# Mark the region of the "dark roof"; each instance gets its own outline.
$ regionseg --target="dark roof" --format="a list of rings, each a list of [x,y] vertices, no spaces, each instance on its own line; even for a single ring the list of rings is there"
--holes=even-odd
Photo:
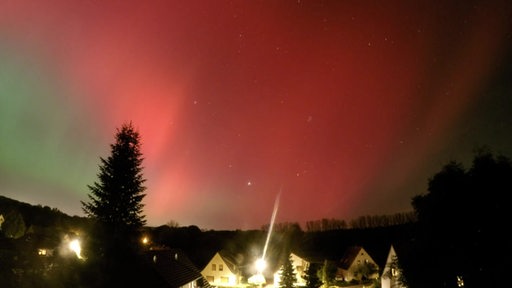
[[[232,273],[238,273],[239,267],[236,263],[235,257],[228,252],[224,250],[222,250],[218,252],[220,256],[224,261]]]
[[[202,279],[203,277],[200,272],[183,252],[178,249],[161,249],[157,250],[148,250],[146,253],[147,260],[150,264],[168,285],[168,287],[179,287],[191,282]],[[208,285],[206,280],[202,282]]]
[[[339,266],[344,269],[348,269],[350,266],[352,264],[359,253],[363,248],[360,246],[351,246],[346,249],[344,256],[340,259]]]
[[[330,260],[324,255],[319,253],[315,253],[310,251],[309,252],[299,251],[292,251],[292,253],[305,260],[309,262],[310,263],[314,263],[323,264],[325,260]]]

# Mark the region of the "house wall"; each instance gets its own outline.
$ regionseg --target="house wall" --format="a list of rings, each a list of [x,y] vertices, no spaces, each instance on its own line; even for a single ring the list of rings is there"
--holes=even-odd
[[[381,276],[381,288],[406,288],[406,287],[399,284],[397,280],[400,276],[399,271],[391,269],[391,265],[393,261],[393,259],[397,257],[396,253],[393,246],[391,246],[386,262],[383,272]]]
[[[297,280],[296,285],[300,286],[304,286],[306,285],[306,281],[303,277],[303,276],[308,268],[309,264],[309,262],[302,258],[292,253],[291,255],[292,263],[293,266],[295,271]]]
[[[216,286],[233,286],[239,284],[238,276],[232,272],[228,266],[218,252],[214,256],[201,272],[201,273],[211,285]]]
[[[386,277],[382,277],[381,280],[381,288],[406,288],[406,286],[404,286],[399,283],[398,282],[396,275],[395,277],[390,278]]]
[[[372,263],[378,267],[376,263],[366,251],[362,248],[354,259],[354,260],[351,264],[347,270],[343,269],[340,269],[340,273],[345,281],[349,282],[355,279],[359,281],[361,277],[357,275],[356,274],[358,270],[360,265],[362,265],[366,263]],[[377,273],[372,276],[371,278],[378,278],[379,275]]]

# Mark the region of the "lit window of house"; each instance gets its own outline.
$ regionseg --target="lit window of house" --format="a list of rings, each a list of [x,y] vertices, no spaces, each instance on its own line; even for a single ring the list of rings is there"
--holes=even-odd
[[[37,253],[38,253],[39,257],[40,256],[46,257],[51,256],[53,255],[53,251],[52,249],[40,248],[39,248]]]
[[[462,276],[456,276],[457,280],[457,286],[460,287],[464,287],[464,283],[463,278]]]

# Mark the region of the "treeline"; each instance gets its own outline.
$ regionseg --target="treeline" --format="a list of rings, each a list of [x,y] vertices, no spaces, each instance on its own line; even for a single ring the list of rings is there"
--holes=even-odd
[[[62,212],[58,209],[40,205],[33,205],[2,196],[0,194],[0,235],[9,238],[17,239],[29,234],[39,233],[43,230],[52,230],[47,232],[49,234],[58,231],[75,231],[84,230],[89,224],[89,219],[85,217],[71,216]],[[325,218],[306,222],[304,228],[298,222],[286,222],[274,223],[273,231],[278,232],[316,232],[351,229],[363,229],[385,227],[413,223],[417,220],[414,212],[407,212],[388,215],[364,216],[348,221],[333,218],[329,219]],[[183,229],[186,227],[179,227],[177,222],[172,221],[163,226]],[[262,226],[260,230],[266,232],[269,228],[269,224]],[[199,227],[193,225],[198,231]]]
[[[273,230],[279,232],[294,231],[317,232],[352,229],[365,229],[394,226],[413,223],[417,221],[416,215],[414,211],[405,212],[388,215],[368,215],[359,217],[348,222],[344,220],[332,218],[323,218],[319,220],[307,221],[303,230],[299,223],[295,222],[288,222],[274,223]],[[269,230],[270,225],[267,224],[261,227],[261,230],[265,231]]]
[[[351,221],[350,226],[351,229],[361,229],[372,228],[385,227],[412,223],[416,222],[416,213],[413,211],[409,212],[397,213],[389,215],[367,216],[362,216]]]

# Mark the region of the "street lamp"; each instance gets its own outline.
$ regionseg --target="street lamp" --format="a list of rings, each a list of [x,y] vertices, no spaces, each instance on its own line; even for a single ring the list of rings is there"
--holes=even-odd
[[[77,239],[73,239],[75,240],[70,241],[68,246],[71,251],[75,253],[78,259],[83,259],[81,255],[81,245],[79,240]]]
[[[263,272],[267,266],[267,265],[266,261],[262,258],[260,258],[256,260],[255,265],[256,271],[257,273],[249,278],[248,281],[250,283],[259,286],[257,287],[262,287],[266,282],[264,275],[263,277]]]
[[[262,274],[262,273],[265,269],[267,267],[267,263],[266,262],[263,258],[260,258],[256,260],[255,264],[256,270],[258,274]]]

